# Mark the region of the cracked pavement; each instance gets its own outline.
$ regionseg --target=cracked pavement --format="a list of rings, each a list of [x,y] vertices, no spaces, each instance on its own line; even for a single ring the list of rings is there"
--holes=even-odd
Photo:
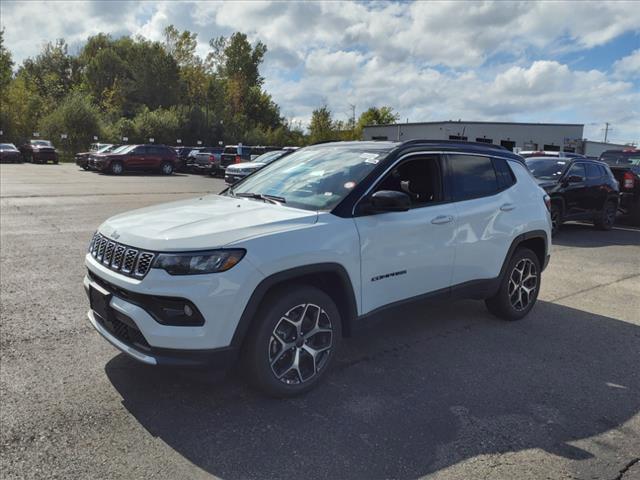
[[[247,387],[236,369],[226,376],[152,368],[128,359],[104,341],[86,321],[87,302],[82,285],[84,253],[91,234],[105,218],[130,209],[223,189],[221,180],[191,175],[109,177],[79,170],[73,165],[1,165],[0,169],[0,470],[3,479],[42,478],[304,478],[563,479],[639,479],[640,475],[640,230],[623,224],[606,233],[581,224],[568,224],[555,240],[550,267],[544,272],[539,302],[528,318],[511,324],[489,316],[482,303],[472,301],[408,308],[395,312],[359,336],[345,341],[336,364],[321,387],[303,397],[290,400],[269,400]]]

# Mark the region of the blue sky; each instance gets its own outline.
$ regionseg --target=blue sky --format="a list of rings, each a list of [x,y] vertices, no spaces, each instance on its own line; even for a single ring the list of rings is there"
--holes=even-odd
[[[64,37],[74,51],[89,36],[102,31],[118,35],[141,35],[153,40],[162,40],[162,30],[169,24],[198,33],[199,53],[206,56],[208,39],[241,30],[253,41],[261,40],[269,47],[262,70],[267,87],[287,118],[306,124],[313,109],[326,101],[337,119],[346,120],[354,103],[358,113],[372,105],[389,105],[399,112],[403,121],[429,121],[451,119],[585,123],[585,137],[600,141],[605,121],[614,125],[610,139],[619,142],[640,142],[640,9],[636,1],[594,2],[306,2],[148,2],[126,1],[96,2],[23,2],[1,1],[0,14],[6,42],[17,62],[36,54],[44,42]]]

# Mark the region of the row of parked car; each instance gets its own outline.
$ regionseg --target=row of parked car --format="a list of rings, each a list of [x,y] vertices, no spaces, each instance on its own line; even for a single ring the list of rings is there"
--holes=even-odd
[[[224,176],[228,183],[233,183],[274,160],[294,151],[297,147],[272,147],[233,145],[222,147],[171,147],[163,145],[131,145],[93,144],[89,152],[78,153],[75,157],[76,164],[86,170],[93,170],[117,175],[127,171],[157,171],[163,174],[171,174],[175,171],[209,174],[213,176]]]
[[[602,153],[597,160],[573,153],[555,152],[519,152],[525,159],[525,163],[540,185],[550,196],[553,233],[557,233],[563,222],[571,220],[582,220],[593,221],[596,227],[603,229],[612,229],[618,212],[629,217],[633,223],[640,225],[640,151],[635,148],[620,150],[612,150]]]
[[[59,162],[58,154],[52,143],[48,140],[32,140],[18,148],[13,143],[0,143],[0,162],[5,163],[19,163],[23,161],[41,164],[51,162],[55,164]]]

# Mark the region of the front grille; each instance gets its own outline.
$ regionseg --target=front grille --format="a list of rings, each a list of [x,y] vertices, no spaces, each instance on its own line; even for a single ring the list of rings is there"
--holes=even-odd
[[[134,278],[143,278],[149,271],[156,255],[151,252],[141,251],[113,241],[97,232],[92,239],[89,247],[89,251],[94,258],[105,266],[112,270]]]

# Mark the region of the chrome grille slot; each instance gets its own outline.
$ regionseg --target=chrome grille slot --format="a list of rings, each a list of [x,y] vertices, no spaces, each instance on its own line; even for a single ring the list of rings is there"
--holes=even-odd
[[[118,244],[116,247],[111,265],[111,269],[117,270],[121,268],[122,264],[123,257],[126,250],[126,247],[123,246]]]
[[[108,240],[104,237],[102,237],[98,246],[98,249],[96,258],[98,261],[102,261],[107,243],[108,243]]]
[[[116,246],[115,242],[109,241],[106,247],[103,260],[103,264],[110,265],[112,260],[114,251]]]
[[[122,268],[123,273],[131,274],[133,272],[136,262],[136,258],[138,254],[138,251],[134,249],[127,249],[125,253]]]
[[[155,256],[152,252],[141,251],[127,246],[111,240],[101,234],[97,233],[93,236],[89,246],[89,252],[96,260],[104,265],[108,268],[128,276],[140,279],[144,277],[150,270]]]
[[[154,257],[154,254],[147,252],[141,252],[138,258],[135,271],[135,276],[139,277],[143,277],[147,273],[151,266],[152,261]]]

